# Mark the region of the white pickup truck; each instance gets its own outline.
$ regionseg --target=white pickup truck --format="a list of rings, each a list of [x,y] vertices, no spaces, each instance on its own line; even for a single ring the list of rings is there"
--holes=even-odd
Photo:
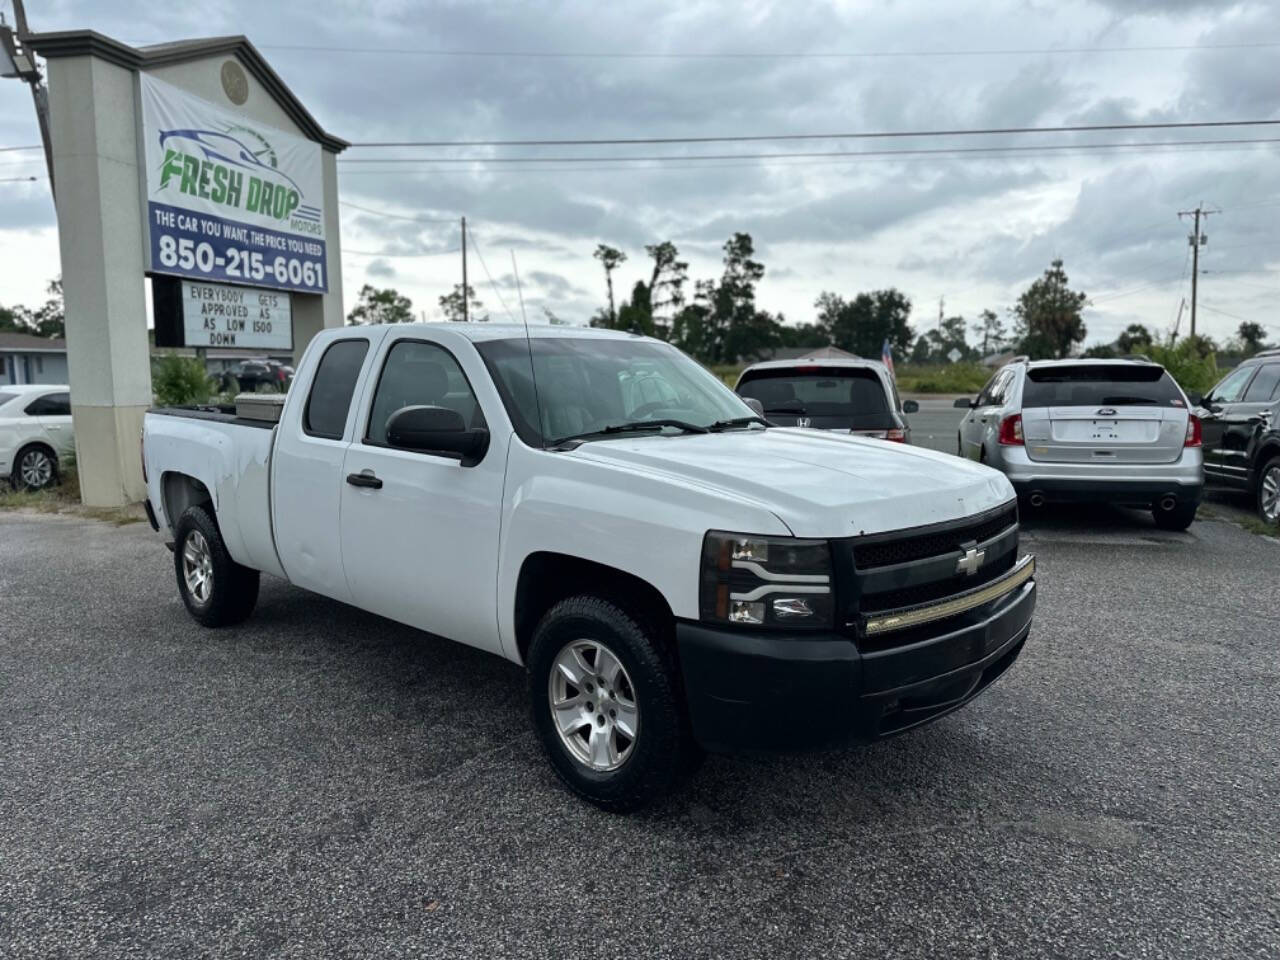
[[[1028,636],[1035,602],[1034,559],[1019,555],[1015,493],[1002,473],[946,454],[826,431],[774,427],[704,368],[668,344],[639,336],[579,328],[436,323],[327,330],[310,343],[278,417],[213,409],[154,409],[144,419],[143,458],[151,523],[172,543],[179,591],[192,617],[211,628],[242,622],[256,605],[259,573],[507,658],[528,671],[532,723],[555,770],[574,791],[608,810],[630,810],[673,786],[704,750],[725,752],[809,749],[888,736],[937,718],[969,702],[1014,662]]]

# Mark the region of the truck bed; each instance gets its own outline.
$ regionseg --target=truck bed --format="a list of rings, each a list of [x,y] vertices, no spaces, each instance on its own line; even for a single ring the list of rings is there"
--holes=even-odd
[[[274,443],[275,423],[236,416],[233,407],[208,406],[152,408],[144,418],[144,446],[148,472],[148,495],[160,526],[171,530],[179,517],[167,515],[178,501],[174,491],[180,487],[182,474],[201,483],[211,495],[224,542],[232,556],[239,564],[279,576],[285,576],[274,546],[271,517],[270,461]]]

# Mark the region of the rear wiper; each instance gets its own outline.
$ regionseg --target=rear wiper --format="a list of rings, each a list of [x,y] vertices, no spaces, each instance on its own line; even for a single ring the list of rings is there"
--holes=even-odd
[[[792,404],[766,408],[766,413],[787,413],[804,414],[808,411],[802,404]]]
[[[717,432],[739,426],[745,426],[755,423],[760,423],[767,427],[772,426],[769,421],[762,417],[755,415],[715,421],[706,428],[712,432]]]
[[[551,442],[550,446],[557,447],[572,441],[583,441],[611,435],[633,432],[643,432],[661,429],[665,427],[677,429],[687,433],[705,434],[709,432],[708,428],[677,419],[654,419],[652,420],[636,421],[607,426],[601,429],[563,437]]]

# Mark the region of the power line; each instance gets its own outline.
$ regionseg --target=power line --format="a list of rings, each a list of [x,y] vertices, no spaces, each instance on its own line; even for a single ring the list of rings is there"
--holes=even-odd
[[[0,178],[0,183],[21,182],[33,182],[44,178],[33,176],[23,177]]]
[[[497,285],[491,275],[484,260],[478,243],[472,229],[472,243],[477,257],[483,269],[490,284],[491,288],[511,321],[516,322],[513,314],[506,304]],[[468,292],[464,285],[463,294],[464,298],[468,296]]]
[[[417,253],[393,253],[342,249],[342,255],[366,256],[389,259],[400,259],[429,257],[457,253],[460,248],[455,247],[448,250]]]
[[[769,161],[787,159],[854,159],[871,157],[988,155],[1103,150],[1135,150],[1199,146],[1250,145],[1280,143],[1280,138],[1229,138],[1216,139],[1080,144],[1055,144],[972,147],[917,148],[856,151],[777,152],[748,154],[736,153],[716,154],[625,156],[486,157],[405,157],[340,159],[338,163],[344,165],[430,164],[450,165],[469,164],[493,165],[576,163],[634,163],[736,161]]]
[[[1201,302],[1199,306],[1204,309],[1209,310],[1210,312],[1246,322],[1252,322],[1249,318],[1220,309]]]
[[[811,141],[818,140],[881,139],[1006,135],[1046,133],[1085,133],[1090,132],[1273,126],[1280,125],[1279,119],[1250,120],[1064,125],[1041,127],[961,128],[915,131],[845,132],[817,134],[738,135],[687,137],[593,138],[449,141],[379,141],[353,142],[349,145],[354,148],[426,147],[463,147],[625,145],[699,143]]]
[[[899,163],[935,162],[940,158],[927,156],[871,155],[852,152],[836,155],[847,159],[822,160],[680,163],[669,163],[646,167],[576,165],[572,166],[506,166],[484,170],[490,174],[541,174],[571,172],[575,174],[594,172],[656,174],[692,170],[758,169],[763,166],[783,169],[792,168],[847,166],[856,163],[887,161]],[[345,177],[377,176],[382,177],[424,174],[473,176],[479,171],[464,166],[442,167],[432,165],[437,158],[422,158],[414,162],[421,165],[408,169],[383,168],[361,170],[340,166],[337,172]],[[1050,153],[1031,152],[1008,155],[990,152],[950,156],[950,160],[961,162],[1033,159],[1065,159],[1089,155],[1087,150],[1074,152],[1064,149]],[[1116,152],[1123,156],[1175,154],[1181,156],[1210,153],[1237,152],[1250,149],[1251,140],[1239,140],[1244,146],[1195,147],[1182,149],[1162,148],[1146,148],[1134,143],[1135,149]],[[1267,145],[1271,140],[1258,140],[1256,144]]]
[[[435,224],[458,224],[458,218],[427,218],[395,214],[366,207],[346,201],[339,201],[339,205],[386,218],[413,222]]]
[[[262,44],[258,49],[269,50],[456,58],[493,58],[623,60],[766,60],[771,59],[814,60],[948,58],[1042,55],[1074,55],[1212,50],[1268,49],[1280,46],[1280,40],[1238,43],[1036,48],[1007,48],[951,50],[865,51],[700,51],[680,52],[479,50],[475,49],[437,49],[289,44]]]
[[[32,151],[43,149],[42,145],[24,145],[22,146],[14,146],[0,147],[0,152]]]

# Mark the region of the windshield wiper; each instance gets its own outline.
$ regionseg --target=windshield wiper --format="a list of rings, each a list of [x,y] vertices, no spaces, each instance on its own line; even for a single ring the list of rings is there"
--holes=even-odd
[[[687,433],[705,434],[709,432],[708,428],[677,419],[654,419],[652,420],[634,421],[609,426],[593,431],[563,437],[551,442],[550,446],[557,447],[572,441],[582,441],[631,432],[643,432],[665,428],[678,429]]]
[[[760,423],[767,427],[772,426],[769,421],[764,418],[757,415],[741,417],[715,421],[706,428],[712,432],[719,432],[728,429],[740,426],[747,426],[754,423]]]

